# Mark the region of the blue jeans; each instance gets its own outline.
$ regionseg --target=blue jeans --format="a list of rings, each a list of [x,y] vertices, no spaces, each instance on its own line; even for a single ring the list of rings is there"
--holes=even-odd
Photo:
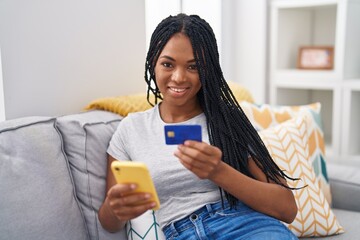
[[[222,208],[222,202],[212,204],[208,204],[186,217],[168,225],[163,229],[166,239],[183,240],[229,240],[227,239],[236,240],[244,239],[249,240],[261,239],[259,240],[294,240],[299,239],[282,223],[276,219],[253,210],[246,205],[240,202],[237,204],[236,208],[230,209],[229,204],[225,201],[225,209]]]

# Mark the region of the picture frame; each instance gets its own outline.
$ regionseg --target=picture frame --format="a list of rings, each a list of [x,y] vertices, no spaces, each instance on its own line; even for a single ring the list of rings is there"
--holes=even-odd
[[[297,68],[299,69],[322,70],[329,70],[333,69],[334,65],[334,47],[332,46],[303,46],[299,48],[299,50],[297,64]]]

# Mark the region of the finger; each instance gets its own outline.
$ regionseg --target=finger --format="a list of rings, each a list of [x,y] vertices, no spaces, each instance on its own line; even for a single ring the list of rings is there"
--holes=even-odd
[[[221,155],[221,150],[218,148],[207,143],[203,142],[194,141],[190,140],[188,140],[184,142],[184,146],[196,149],[205,155],[209,156],[216,155]]]
[[[126,196],[128,197],[124,197],[111,200],[109,203],[112,209],[116,210],[120,210],[119,209],[123,212],[126,212],[126,209],[131,209],[135,207],[144,206],[145,204],[145,207],[150,204],[152,206],[153,201],[149,201],[151,200],[147,197],[140,196],[136,198],[133,197],[135,196]]]
[[[177,151],[175,151],[174,155],[179,158],[179,160],[183,163],[181,164],[187,163],[187,166],[186,166],[189,170],[193,171],[194,168],[198,168],[211,170],[213,165],[217,165],[220,160],[221,162],[221,152],[220,150],[218,154],[214,151],[215,155],[208,155],[194,148],[192,148],[188,146],[183,145],[179,145]]]
[[[185,159],[187,157],[188,160],[193,159],[198,161],[202,161],[205,162],[207,158],[207,155],[200,151],[196,148],[190,147],[192,146],[179,145],[178,148],[178,154],[179,158],[181,158]]]
[[[151,209],[155,206],[155,203],[153,202],[147,202],[142,204],[134,206],[129,206],[120,208],[116,208],[114,212],[116,216],[119,220],[126,221],[130,220],[137,217],[141,215],[145,212]]]
[[[180,161],[186,169],[190,170],[192,172],[201,179],[205,179],[209,178],[210,174],[212,173],[214,168],[212,166],[204,164],[198,165],[197,166],[192,163],[194,162],[187,162],[180,159]]]
[[[149,200],[151,197],[152,196],[148,193],[132,193],[134,194],[129,194],[121,196],[121,197],[116,199],[117,203],[122,206],[132,206],[139,205],[144,202],[149,201]]]
[[[134,192],[137,187],[137,185],[133,183],[129,183],[127,184],[116,184],[109,189],[108,194],[109,197],[114,197],[112,198],[120,197],[124,195],[129,194],[133,192]]]
[[[179,151],[175,151],[174,155],[179,158],[179,160],[184,167],[191,171],[195,174],[202,179],[205,178],[212,172],[219,161],[220,160],[213,160],[209,157],[203,160],[196,159],[184,154]]]
[[[201,166],[205,165],[205,162],[194,158],[187,155],[183,153],[179,150],[175,151],[174,155],[179,158],[180,161],[187,169],[192,170],[195,168],[201,168]]]
[[[152,208],[156,206],[155,202],[149,200],[151,199],[151,193],[140,193],[134,192],[132,193],[126,193],[126,195],[121,194],[119,195],[111,194],[110,193],[111,197],[108,197],[108,200],[110,207],[116,215],[122,219],[136,215],[144,209],[147,210]]]
[[[204,142],[195,141],[191,140],[186,140],[183,145],[189,147],[197,149],[197,150],[206,152],[207,151],[206,148],[209,144],[208,144]]]
[[[220,150],[217,153],[217,149],[218,148],[214,147],[216,149],[212,151],[206,154],[194,148],[189,147],[184,145],[180,145],[177,152],[175,152],[175,156],[177,156],[181,161],[186,162],[193,167],[201,168],[205,168],[213,166],[218,164],[221,160],[221,156],[222,154]]]

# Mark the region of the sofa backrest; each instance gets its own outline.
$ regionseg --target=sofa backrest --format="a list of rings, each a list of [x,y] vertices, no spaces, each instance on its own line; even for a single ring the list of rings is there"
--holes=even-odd
[[[89,235],[82,210],[75,194],[75,190],[67,158],[63,150],[62,139],[56,126],[56,119],[44,117],[28,117],[0,123],[0,239],[27,239],[31,240],[44,239],[89,239]]]
[[[149,211],[128,223],[127,228],[117,233],[110,233],[103,229],[98,220],[97,213],[105,197],[107,158],[106,152],[110,139],[122,118],[117,114],[100,110],[95,110],[86,112],[53,118],[49,117],[33,117],[14,119],[0,123],[0,239],[55,239],[126,240],[128,235],[129,239],[165,239],[160,229],[153,211]]]
[[[97,213],[105,197],[105,191],[107,168],[107,156],[106,152],[110,139],[122,118],[118,115],[110,112],[102,111],[90,111],[77,114],[64,116],[57,118],[56,124],[63,138],[65,152],[69,162],[72,175],[74,179],[76,194],[79,200],[90,235],[90,239],[110,240],[115,239],[119,240],[126,239],[124,230],[117,233],[110,233],[103,229],[99,223]]]

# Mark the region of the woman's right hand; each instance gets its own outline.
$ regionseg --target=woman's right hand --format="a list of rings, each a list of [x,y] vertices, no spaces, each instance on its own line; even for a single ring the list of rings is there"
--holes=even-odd
[[[117,184],[111,170],[111,163],[117,160],[110,156],[109,154],[108,159],[107,175],[106,184],[106,194],[105,199],[102,205],[99,210],[98,215],[99,220],[103,228],[110,232],[117,232],[125,226],[126,222],[139,216],[148,210],[153,208],[155,206],[155,202],[149,201],[150,197],[149,193],[140,193],[136,192],[137,184]]]
[[[106,197],[106,201],[109,208],[113,214],[118,220],[123,221],[127,221],[137,217],[141,215],[145,212],[155,207],[156,203],[148,200],[152,197],[150,193],[141,193],[135,192],[137,187],[136,184],[114,184],[109,190]]]

